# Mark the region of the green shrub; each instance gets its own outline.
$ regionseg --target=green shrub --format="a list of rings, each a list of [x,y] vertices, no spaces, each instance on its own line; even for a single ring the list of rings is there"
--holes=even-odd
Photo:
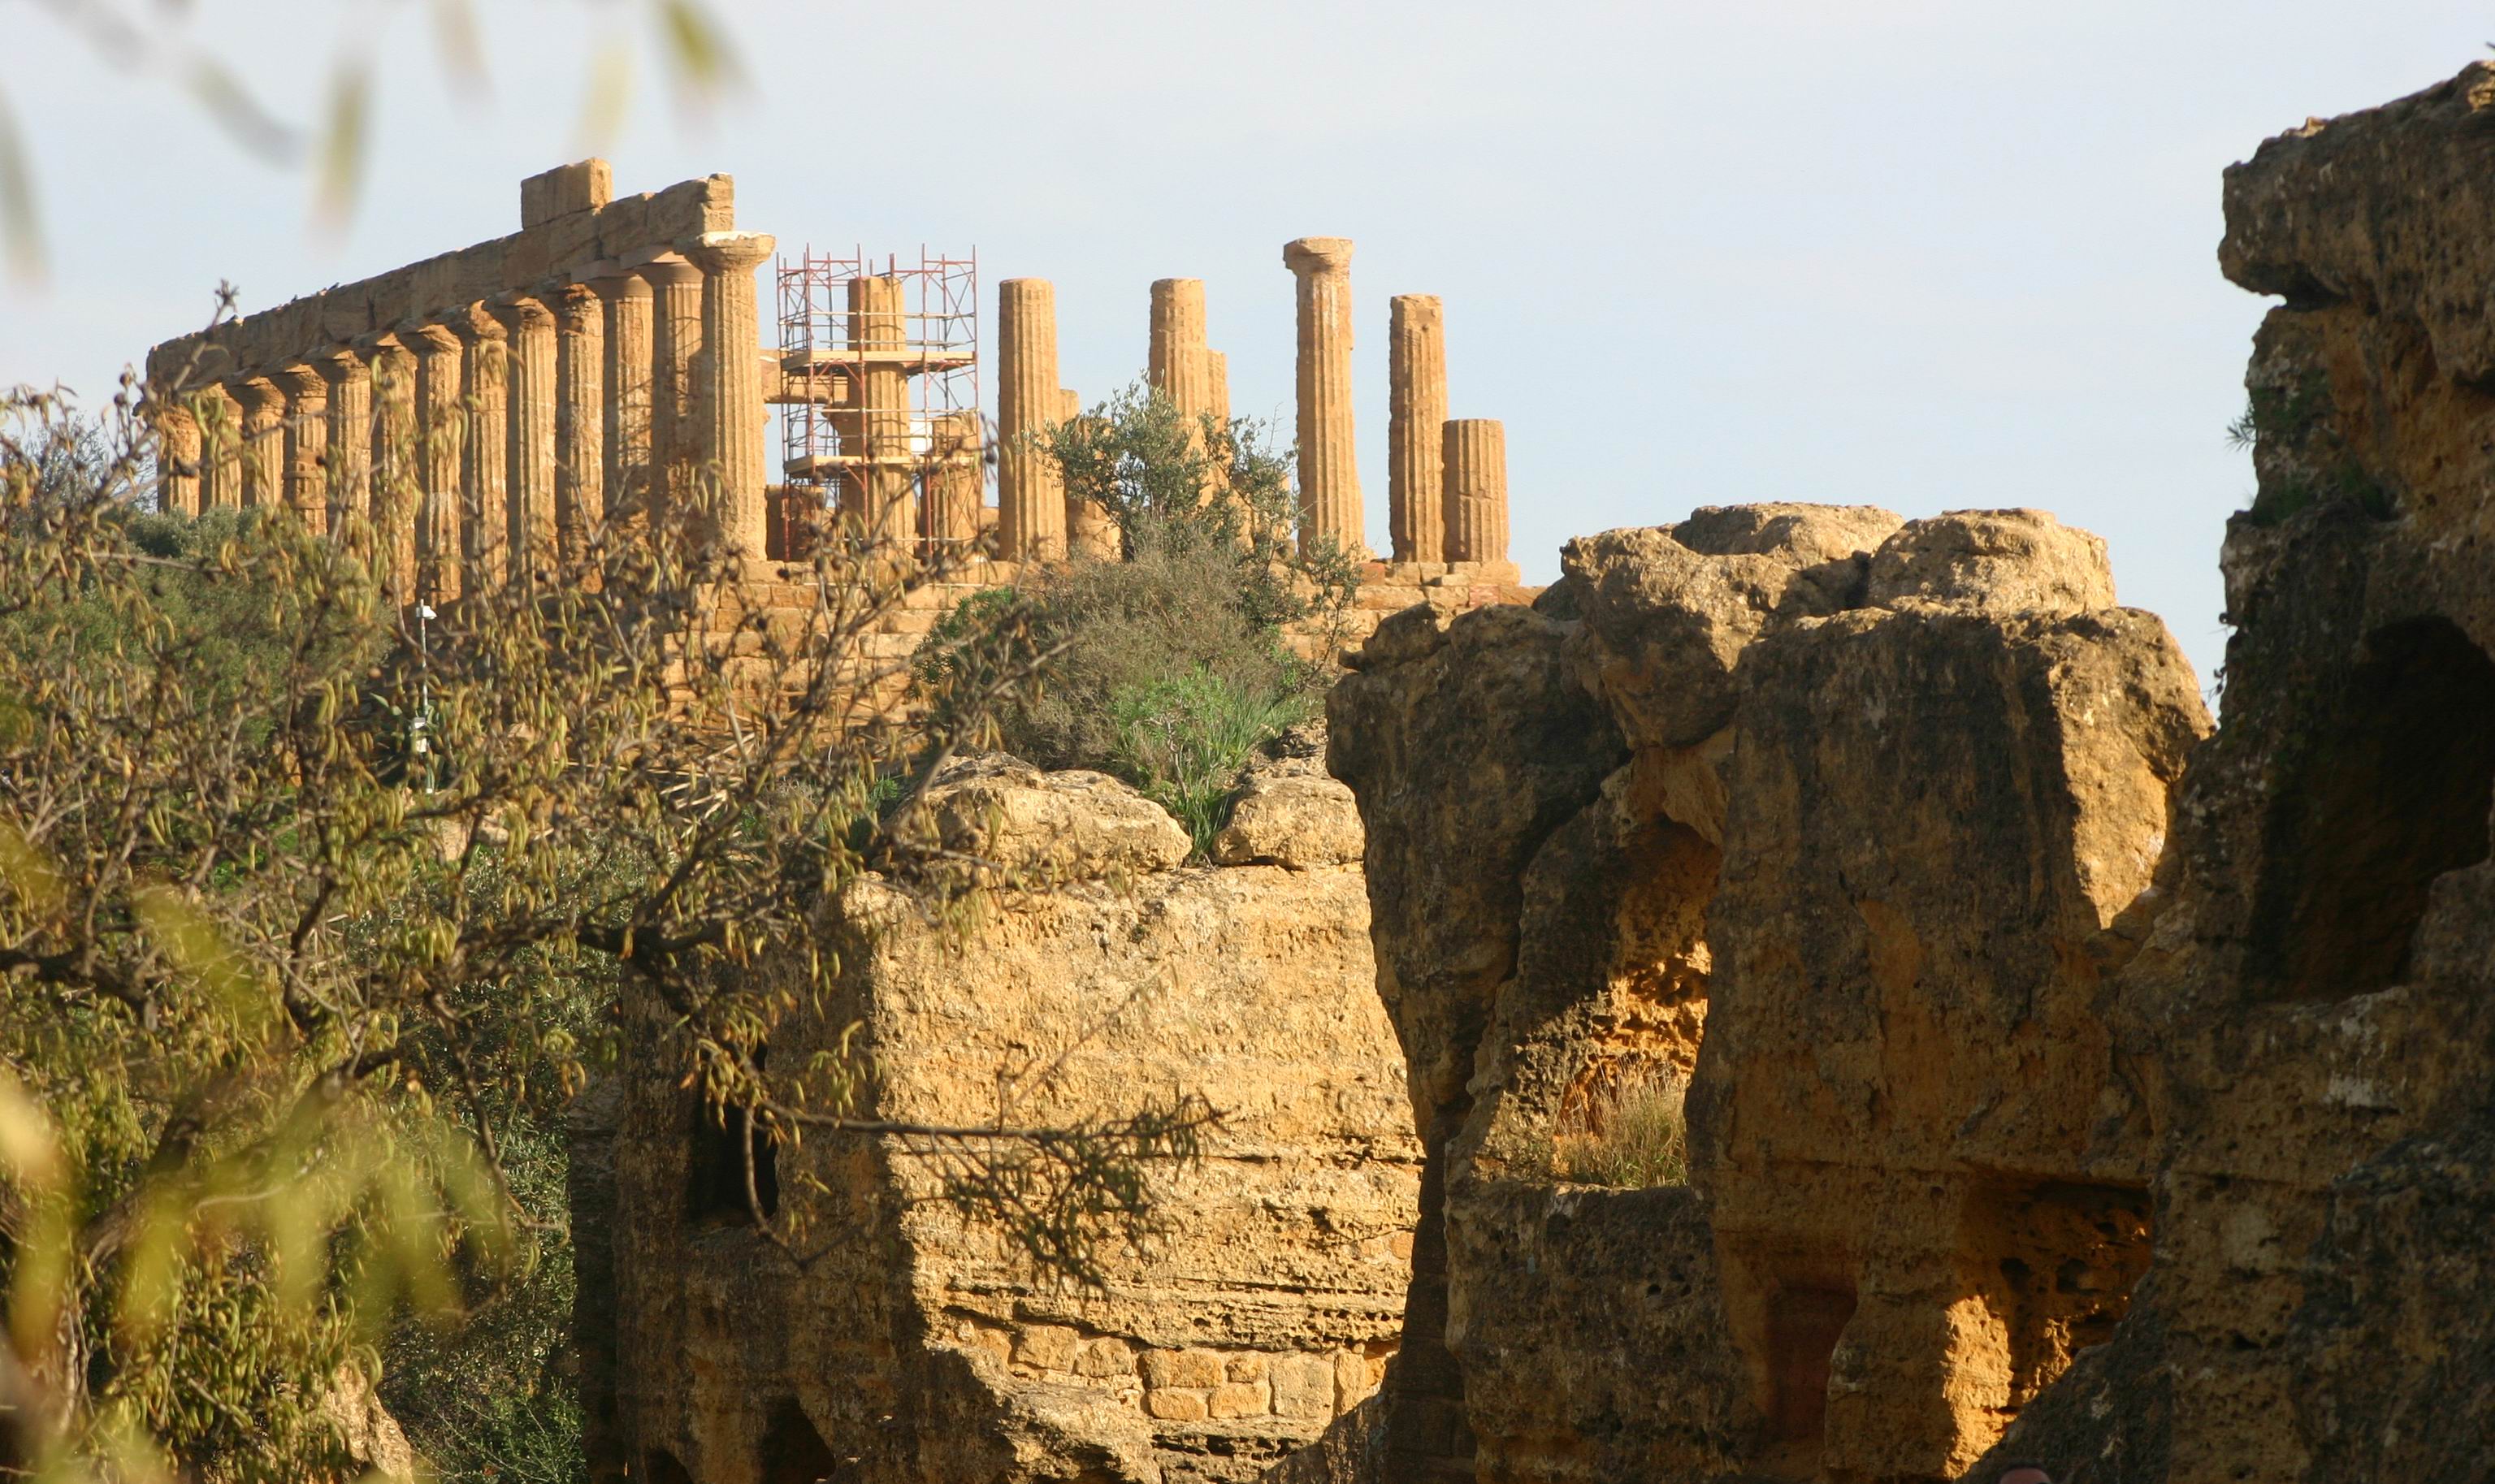
[[[1688,1178],[1687,1141],[1684,1112],[1685,1080],[1676,1073],[1665,1069],[1639,1069],[1620,1074],[1562,1119],[1552,1139],[1553,1172],[1560,1180],[1621,1188],[1640,1188],[1684,1184]]]
[[[1110,695],[1110,719],[1115,729],[1112,769],[1167,809],[1187,830],[1198,855],[1209,854],[1214,837],[1226,823],[1229,798],[1239,774],[1261,743],[1307,717],[1312,707],[1306,691],[1262,692],[1246,690],[1201,666],[1190,673],[1122,689]]]
[[[1287,457],[1266,447],[1257,423],[1190,423],[1160,396],[1136,387],[1051,430],[1043,444],[1073,497],[1105,510],[1119,533],[1118,557],[1082,559],[1041,572],[1020,591],[992,591],[966,599],[931,631],[912,667],[932,711],[990,688],[1003,693],[995,708],[993,743],[1045,769],[1095,768],[1123,778],[1172,810],[1203,852],[1222,826],[1237,775],[1259,744],[1314,714],[1329,670],[1295,657],[1284,639],[1294,625],[1320,631],[1346,608],[1358,581],[1355,564],[1328,544],[1302,555],[1290,539],[1295,510]],[[1024,664],[1038,670],[1036,686],[1003,682]]]

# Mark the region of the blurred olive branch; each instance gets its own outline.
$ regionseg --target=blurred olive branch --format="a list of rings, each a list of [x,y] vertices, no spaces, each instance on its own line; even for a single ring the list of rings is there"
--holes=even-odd
[[[254,158],[278,168],[311,170],[314,222],[333,227],[350,218],[370,159],[378,58],[386,33],[410,7],[408,0],[368,0],[339,7],[338,32],[325,80],[300,104],[309,121],[292,122],[289,108],[260,95],[236,69],[192,35],[190,0],[34,0],[106,62],[125,74],[169,80],[200,108],[220,133]],[[605,37],[589,49],[576,148],[587,154],[604,147],[629,116],[633,73],[630,16],[643,20],[672,77],[680,106],[695,110],[707,106],[744,78],[733,47],[708,0],[578,0]],[[0,65],[0,237],[14,276],[40,281],[46,257],[32,149],[8,105],[9,69]],[[415,0],[431,18],[442,67],[452,85],[480,94],[488,90],[486,54],[474,0]]]

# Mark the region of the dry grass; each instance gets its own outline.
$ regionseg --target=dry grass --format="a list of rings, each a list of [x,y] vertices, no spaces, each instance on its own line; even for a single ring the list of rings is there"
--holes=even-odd
[[[1563,1181],[1621,1188],[1640,1188],[1685,1184],[1687,1177],[1687,1140],[1683,1105],[1686,1082],[1678,1073],[1664,1067],[1625,1070],[1562,1116],[1552,1139],[1553,1174]]]

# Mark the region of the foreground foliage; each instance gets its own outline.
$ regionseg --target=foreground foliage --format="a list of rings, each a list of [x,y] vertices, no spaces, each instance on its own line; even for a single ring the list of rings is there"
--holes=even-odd
[[[925,572],[905,561],[821,557],[805,623],[750,635],[740,664],[705,635],[725,563],[699,510],[640,509],[627,525],[573,531],[564,552],[471,570],[469,595],[440,614],[393,600],[386,530],[411,525],[418,493],[385,476],[421,461],[386,450],[373,517],[336,500],[326,533],[280,507],[174,524],[133,509],[150,472],[148,396],[130,392],[96,430],[54,396],[19,392],[0,403],[0,1470],[45,1477],[349,1477],[374,1443],[367,1397],[385,1348],[413,1385],[392,1389],[451,1471],[528,1476],[567,1449],[563,1383],[550,1370],[567,1287],[559,1108],[605,1060],[623,977],[665,1007],[688,1086],[775,1142],[878,1136],[940,1164],[954,1197],[1045,1265],[1084,1278],[1094,1242],[1150,1219],[1146,1161],[1191,1158],[1205,1112],[1193,1098],[1073,1130],[992,1126],[899,1129],[860,1116],[856,1070],[839,1057],[766,1073],[756,1052],[776,1022],[828,987],[842,885],[871,866],[954,886],[911,821],[919,786],[1029,674],[1009,661],[942,683],[923,723],[851,713],[863,638]],[[755,1226],[785,1247],[804,1243],[806,1202],[791,1198]]]

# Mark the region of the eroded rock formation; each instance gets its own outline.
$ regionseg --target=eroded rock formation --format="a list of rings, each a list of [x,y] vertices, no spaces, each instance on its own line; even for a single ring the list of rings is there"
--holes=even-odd
[[[2027,1462],[2062,1483],[2482,1478],[2495,1449],[2495,68],[2480,64],[2413,99],[2282,135],[2227,176],[2226,272],[2283,302],[2262,326],[2247,380],[2261,493],[2228,531],[2225,723],[2210,737],[2192,677],[2154,618],[2116,607],[2099,543],[2031,511],[1968,512],[1917,523],[1863,508],[1747,506],[1577,542],[1533,612],[1402,614],[1382,626],[1335,698],[1332,767],[1356,789],[1366,824],[1381,991],[1405,1044],[1430,1163],[1403,1351],[1362,1447],[1348,1430],[1293,1465],[1308,1478],[1992,1480]],[[1632,1191],[1557,1180],[1553,1132],[1641,1067],[1687,1070],[1688,1183]]]
[[[1471,1470],[1481,1479],[1951,1476],[1996,1439],[2005,1421],[2115,1323],[2147,1255],[2146,1133],[2111,1089],[2105,975],[2132,953],[2182,761],[2206,725],[2191,672],[2155,618],[2114,607],[2101,543],[2033,511],[1969,512],[1908,524],[1878,510],[1791,505],[1705,510],[1674,528],[1615,531],[1570,544],[1561,580],[1531,611],[1414,611],[1388,621],[1335,697],[1333,764],[1362,800],[1383,994],[1403,1038],[1431,1159],[1404,1345],[1385,1408],[1388,1477]],[[1566,1185],[1551,1172],[1554,1127],[1610,1086],[1653,1072],[1689,1076],[1690,1183],[1637,1192]]]
[[[737,1137],[704,1122],[668,1051],[636,1054],[581,1137],[574,1219],[583,1227],[585,1391],[600,1475],[730,1484],[817,1480],[1225,1480],[1253,1478],[1370,1396],[1396,1343],[1418,1174],[1393,1036],[1375,997],[1354,806],[1302,745],[1258,772],[1264,814],[1243,814],[1244,859],[1288,863],[1186,867],[1187,836],[1162,809],[1101,773],[1043,773],[1006,758],[958,764],[931,793],[931,814],[949,847],[1055,880],[1049,892],[993,893],[967,933],[941,926],[911,893],[874,877],[854,885],[840,907],[855,926],[838,1001],[781,1024],[767,1051],[774,1066],[799,1066],[857,1026],[852,1045],[873,1078],[866,1116],[907,1123],[974,1124],[997,1113],[1001,1076],[1015,1077],[1014,1122],[1043,1126],[1133,1111],[1147,1096],[1201,1091],[1226,1115],[1200,1166],[1160,1177],[1161,1234],[1136,1253],[1108,1254],[1105,1292],[1037,1281],[992,1228],[967,1224],[939,1198],[943,1170],[897,1138],[812,1137],[770,1158],[768,1204],[802,1206],[812,1246],[802,1265],[752,1226]],[[664,1016],[646,1005],[635,1047],[663,1045]]]
[[[2222,728],[2193,762],[2178,813],[2167,907],[2118,985],[2112,1028],[2155,1136],[2154,1255],[2128,1324],[2029,1410],[2003,1444],[2082,1480],[2477,1479],[2495,1456],[2495,866],[2487,863],[2490,786],[2495,784],[2495,350],[2487,261],[2495,216],[2486,169],[2495,130],[2495,70],[2480,64],[2412,99],[2281,135],[2228,173],[2222,266],[2241,287],[2285,298],[2261,326],[2247,379],[2261,494],[2231,525],[2223,558],[2231,622]]]

